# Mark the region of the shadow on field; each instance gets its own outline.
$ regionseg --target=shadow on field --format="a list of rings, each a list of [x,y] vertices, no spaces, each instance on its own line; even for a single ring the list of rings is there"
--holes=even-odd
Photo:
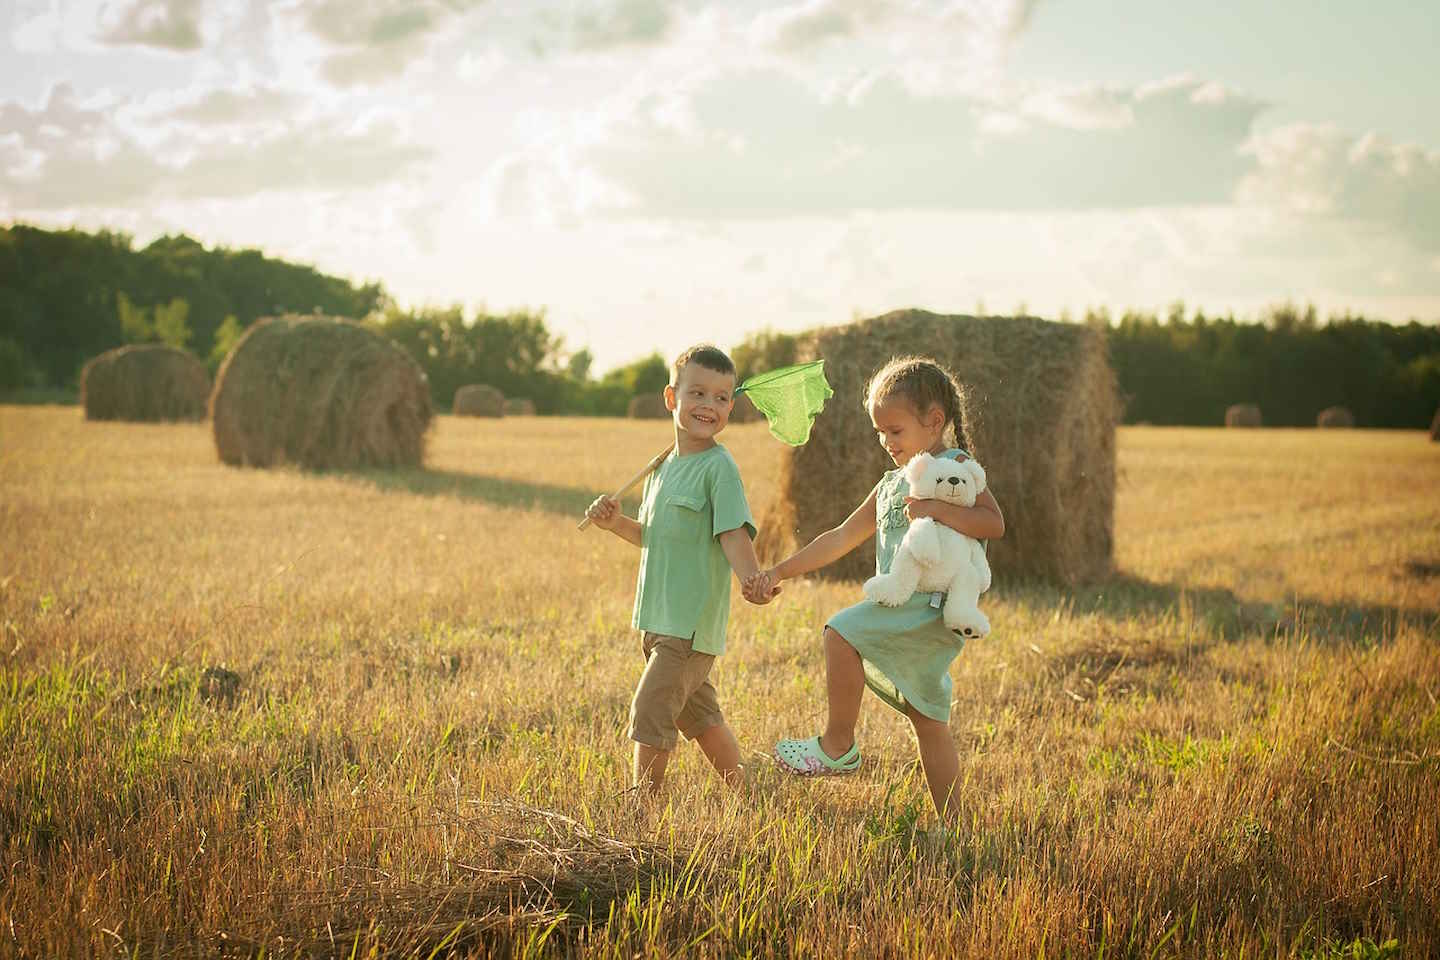
[[[1312,642],[1367,645],[1392,641],[1397,633],[1411,628],[1430,635],[1440,631],[1440,617],[1433,611],[1392,606],[1339,604],[1297,597],[1276,601],[1243,601],[1232,590],[1173,583],[1156,583],[1119,571],[1108,580],[1071,589],[1034,581],[1022,582],[1006,590],[1006,594],[1029,605],[1067,609],[1074,613],[1099,615],[1120,620],[1137,616],[1151,618],[1187,612],[1219,640],[1232,641],[1244,636],[1278,636],[1301,632]]]
[[[459,472],[410,468],[410,469],[345,471],[343,475],[366,482],[386,491],[400,491],[426,496],[448,496],[485,502],[499,506],[540,510],[574,517],[578,522],[591,502],[603,492],[570,487],[535,483]],[[628,500],[624,502],[625,511],[633,516],[634,503]]]

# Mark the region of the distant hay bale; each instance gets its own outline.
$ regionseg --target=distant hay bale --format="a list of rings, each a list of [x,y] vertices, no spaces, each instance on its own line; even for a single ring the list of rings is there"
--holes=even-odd
[[[417,364],[399,347],[376,332],[350,320],[321,316],[289,316],[257,320],[235,345],[221,367],[210,402],[216,448],[221,460],[228,464],[266,467],[287,463],[314,469],[417,466],[423,461],[425,435],[432,417],[427,379]]]
[[[666,407],[663,395],[659,393],[648,393],[633,397],[629,402],[627,409],[627,417],[638,419],[671,419],[671,413]]]
[[[1225,415],[1225,426],[1239,428],[1257,428],[1262,426],[1262,417],[1260,408],[1252,404],[1236,404],[1227,408]]]
[[[535,416],[537,411],[532,399],[520,397],[505,399],[503,410],[505,416]]]
[[[894,355],[929,354],[950,368],[964,387],[959,442],[986,467],[989,486],[1006,513],[1006,537],[990,544],[989,559],[997,574],[1036,576],[1069,584],[1103,577],[1111,568],[1116,475],[1116,429],[1121,409],[1103,332],[1084,326],[1024,318],[941,316],[922,311],[901,311],[865,321],[799,335],[800,361],[824,358],[826,375],[835,390],[805,446],[784,449],[778,495],[761,521],[760,552],[770,563],[844,519],[892,465],[877,441],[863,401],[870,375]],[[874,572],[873,541],[825,570],[825,575],[861,580]]]
[[[453,396],[452,413],[457,416],[468,416],[498,418],[504,416],[506,401],[501,391],[494,387],[482,384],[461,386]]]
[[[754,422],[762,418],[761,414],[747,394],[741,393],[735,399],[729,422],[739,424]]]
[[[1355,419],[1353,413],[1346,407],[1337,405],[1329,407],[1321,411],[1317,417],[1317,428],[1355,428]]]
[[[145,344],[120,347],[95,356],[82,369],[80,380],[81,401],[86,420],[153,421],[204,420],[211,385],[207,369],[201,361],[186,351],[165,344]]]
[[[1436,412],[1432,419],[1430,427],[1430,440],[1440,442],[1440,408],[1437,408]]]

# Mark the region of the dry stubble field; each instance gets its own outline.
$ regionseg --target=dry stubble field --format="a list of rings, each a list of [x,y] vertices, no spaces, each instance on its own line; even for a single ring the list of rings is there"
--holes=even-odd
[[[418,955],[1335,956],[1440,954],[1440,448],[1418,433],[1122,429],[1115,578],[1077,591],[1000,580],[985,601],[996,631],[956,660],[953,732],[961,753],[963,825],[953,836],[935,835],[905,723],[870,699],[859,732],[868,761],[857,777],[816,782],[787,779],[763,759],[778,736],[815,731],[823,715],[818,629],[826,613],[856,599],[855,583],[795,583],[768,609],[735,604],[729,653],[718,664],[722,702],[752,761],[747,793],[718,790],[695,749],[681,749],[664,803],[644,804],[626,790],[625,714],[641,660],[629,620],[636,553],[611,535],[573,530],[590,495],[615,485],[666,441],[664,424],[570,419],[438,420],[424,472],[336,475],[229,469],[218,464],[206,426],[87,425],[74,407],[0,409],[0,955]],[[726,431],[758,513],[775,493],[778,445],[755,424]]]

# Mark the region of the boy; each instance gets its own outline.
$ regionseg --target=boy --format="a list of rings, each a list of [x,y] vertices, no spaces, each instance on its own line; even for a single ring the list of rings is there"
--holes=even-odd
[[[709,673],[715,657],[723,653],[730,598],[730,571],[743,580],[759,570],[752,540],[756,532],[735,461],[715,437],[726,427],[733,405],[736,369],[728,356],[712,345],[698,345],[676,358],[663,396],[673,418],[675,446],[669,457],[646,479],[637,519],[623,515],[615,498],[599,496],[586,511],[591,522],[642,548],[632,623],[641,632],[646,665],[631,704],[629,736],[634,741],[633,782],[658,792],[679,733],[695,741],[726,783],[737,784],[742,780],[738,742],[722,716]]]

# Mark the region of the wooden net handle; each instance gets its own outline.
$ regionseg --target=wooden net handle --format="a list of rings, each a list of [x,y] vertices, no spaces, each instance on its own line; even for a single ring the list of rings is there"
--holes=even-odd
[[[638,472],[615,493],[611,497],[618,501],[635,486],[641,482],[666,459],[674,447],[673,442],[657,455],[643,468]],[[587,514],[577,526],[577,530],[585,530],[590,524],[590,519]]]

